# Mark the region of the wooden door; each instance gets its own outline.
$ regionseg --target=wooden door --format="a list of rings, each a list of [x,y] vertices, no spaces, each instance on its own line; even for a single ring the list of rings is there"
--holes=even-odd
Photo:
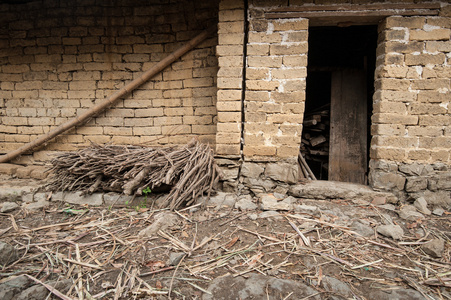
[[[329,160],[329,180],[366,184],[367,160],[367,104],[366,81],[366,75],[364,70],[354,69],[345,69],[332,72],[331,93],[331,106]]]

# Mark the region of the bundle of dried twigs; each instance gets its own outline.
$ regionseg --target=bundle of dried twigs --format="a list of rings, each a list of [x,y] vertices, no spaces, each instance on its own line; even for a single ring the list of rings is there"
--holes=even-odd
[[[74,152],[67,152],[57,155],[51,162],[52,166],[51,171],[53,176],[46,188],[56,191],[82,191],[86,193],[92,193],[96,191],[108,191],[123,192],[128,195],[135,194],[141,195],[143,190],[148,187],[152,189],[164,186],[170,186],[170,192],[161,206],[173,209],[192,204],[195,199],[205,193],[211,194],[219,178],[219,170],[214,161],[212,150],[209,146],[193,140],[187,145],[180,147],[155,148],[138,146],[101,145],[93,144],[87,148]]]

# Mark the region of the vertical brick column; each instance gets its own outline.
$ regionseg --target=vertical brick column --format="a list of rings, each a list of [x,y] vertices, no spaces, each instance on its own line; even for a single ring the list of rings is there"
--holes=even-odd
[[[389,17],[380,27],[377,64],[372,122],[372,143],[370,157],[374,159],[382,159],[391,161],[428,163],[440,161],[449,162],[449,149],[451,145],[450,129],[451,119],[449,108],[451,67],[448,62],[451,49],[450,37],[451,33],[449,18],[431,17]]]
[[[219,7],[218,40],[217,52],[219,69],[217,77],[217,123],[216,146],[216,154],[224,156],[235,156],[240,155],[241,125],[241,109],[243,58],[244,28],[244,5],[243,1],[237,0],[221,0]]]
[[[302,125],[305,102],[305,93],[307,69],[308,31],[308,19],[270,20],[252,18],[250,22],[246,79],[244,153],[246,160],[279,160],[292,157],[297,157],[301,140]],[[252,15],[259,16],[258,12]]]
[[[377,189],[395,191],[401,196],[424,197],[428,203],[434,204],[445,202],[451,203],[449,191],[449,171],[450,159],[451,137],[451,113],[450,109],[451,71],[450,59],[451,47],[451,24],[449,15],[445,10],[441,13],[446,15],[438,17],[389,17],[380,25],[375,78],[376,91],[373,98],[372,134],[369,181],[371,186]]]

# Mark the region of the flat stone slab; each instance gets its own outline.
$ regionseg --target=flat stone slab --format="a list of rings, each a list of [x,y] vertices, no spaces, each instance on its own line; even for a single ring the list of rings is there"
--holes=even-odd
[[[288,193],[294,197],[312,199],[319,199],[323,200],[328,199],[333,199],[364,200],[370,202],[377,197],[385,197],[387,203],[398,203],[398,198],[391,193],[374,191],[373,189],[368,186],[358,184],[341,182],[329,181],[313,180],[303,184],[292,185]]]
[[[257,299],[269,299],[273,300],[286,298],[289,294],[291,299],[321,299],[316,290],[299,281],[283,279],[257,274],[249,274],[249,278],[245,279],[242,277],[235,277],[229,276],[217,278],[212,281],[208,289],[211,294],[204,294],[202,298],[204,300],[217,300],[240,299],[244,300]]]

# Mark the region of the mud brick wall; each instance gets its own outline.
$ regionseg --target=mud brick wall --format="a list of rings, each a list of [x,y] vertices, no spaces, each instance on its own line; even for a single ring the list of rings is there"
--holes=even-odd
[[[241,0],[222,0],[219,5],[218,42],[217,50],[219,70],[217,76],[217,111],[218,117],[216,141],[216,153],[221,156],[234,157],[239,157],[241,153],[242,107],[242,97],[244,42],[245,21],[244,2]]]
[[[247,47],[247,58],[245,108],[244,146],[243,153],[246,159],[252,160],[271,157],[282,158],[297,157],[301,140],[302,125],[305,99],[305,86],[307,73],[308,19],[282,20],[264,20],[265,7],[261,7],[251,1],[249,12],[249,35]]]
[[[451,147],[451,109],[450,105],[451,95],[451,15],[449,10],[443,9],[439,17],[389,17],[379,26],[379,39],[377,64],[372,122],[372,136],[370,172],[370,184],[378,189],[395,190],[407,197],[418,197],[422,196],[434,203],[439,202],[451,204],[449,179],[451,175],[449,167],[451,163],[450,151]],[[436,197],[439,191],[441,197]]]
[[[4,153],[17,148],[82,112],[116,91],[209,26],[217,22],[218,1],[162,1],[158,0],[142,1],[61,1],[46,0],[20,4],[0,4],[0,152]],[[216,130],[216,86],[217,60],[215,52],[218,37],[211,37],[123,100],[85,125],[74,129],[50,143],[34,154],[35,160],[45,159],[46,152],[73,150],[90,143],[141,144],[182,144],[194,137],[214,145]]]

